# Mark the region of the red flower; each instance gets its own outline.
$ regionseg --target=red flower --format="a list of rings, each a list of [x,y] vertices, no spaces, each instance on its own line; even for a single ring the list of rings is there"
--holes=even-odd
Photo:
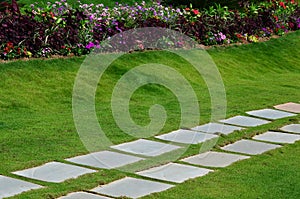
[[[8,42],[7,45],[8,48],[13,48],[13,43],[12,42]]]
[[[285,10],[286,8],[285,3],[284,2],[280,2],[280,6],[284,8]]]
[[[278,17],[276,16],[274,16],[275,20],[278,21]]]
[[[237,34],[235,35],[239,38],[243,36],[241,34]]]
[[[198,15],[200,12],[198,10],[194,9],[191,11],[196,15]]]
[[[185,8],[186,11],[190,11],[190,8]]]

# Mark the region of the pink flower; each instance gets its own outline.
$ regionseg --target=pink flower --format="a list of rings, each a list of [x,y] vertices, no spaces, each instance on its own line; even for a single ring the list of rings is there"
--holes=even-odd
[[[198,15],[200,12],[198,10],[194,9],[191,11],[196,15]]]

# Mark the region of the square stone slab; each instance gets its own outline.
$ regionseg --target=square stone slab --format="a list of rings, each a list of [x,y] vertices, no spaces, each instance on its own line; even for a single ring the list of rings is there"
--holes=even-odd
[[[76,193],[71,193],[66,196],[64,196],[57,199],[111,199],[108,197],[102,196],[94,194],[83,192],[74,192]]]
[[[85,174],[97,172],[94,170],[84,168],[77,166],[66,164],[58,162],[51,162],[40,166],[20,171],[13,172],[14,174],[33,179],[49,182],[53,182],[57,183],[62,182],[68,179],[75,178]]]
[[[207,133],[219,133],[227,135],[233,132],[238,130],[242,130],[244,128],[240,127],[234,126],[222,124],[216,123],[210,123],[203,125],[192,128],[192,130],[199,131]]]
[[[300,135],[290,134],[287,133],[273,132],[268,131],[268,132],[258,135],[254,136],[253,139],[258,140],[271,142],[280,143],[289,143],[291,144],[299,140],[300,140]]]
[[[285,126],[281,128],[280,129],[280,130],[288,132],[300,134],[300,124],[292,124]]]
[[[195,167],[187,165],[185,165],[174,163],[170,163],[165,165],[152,168],[142,171],[136,173],[139,174],[139,175],[156,179],[174,182],[179,183],[181,183],[189,179],[195,178],[198,177],[203,176],[213,171],[213,170],[202,168]]]
[[[98,152],[72,158],[66,159],[68,161],[79,164],[84,165],[100,168],[110,169],[119,167],[123,166],[143,160],[143,158],[118,153],[109,151],[100,151],[102,152]]]
[[[294,114],[282,111],[270,109],[263,109],[261,110],[257,110],[246,112],[247,114],[258,117],[268,119],[274,120],[283,118],[288,117],[296,116],[296,114]]]
[[[189,144],[196,144],[204,142],[211,139],[219,137],[216,135],[198,132],[193,131],[189,130],[185,130],[179,129],[181,130],[174,131],[167,134],[160,135],[155,137],[159,139],[175,142]]]
[[[249,140],[241,140],[231,144],[227,145],[221,148],[222,149],[226,151],[236,152],[241,153],[252,155],[256,155],[261,154],[267,151],[281,147],[280,145],[271,144],[265,143]]]
[[[129,177],[127,177],[113,182],[109,184],[100,186],[93,189],[91,191],[110,196],[117,197],[125,196],[131,198],[137,198],[141,197],[157,192],[161,192],[166,190],[175,186],[163,183],[157,182],[141,179],[137,179]]]
[[[263,125],[271,122],[269,121],[260,119],[244,116],[236,116],[228,119],[222,120],[219,122],[226,123],[239,126],[249,127],[253,127]]]
[[[4,198],[9,197],[31,190],[42,188],[42,186],[31,183],[25,181],[12,178],[0,175],[0,198]]]
[[[296,103],[289,102],[289,103],[282,104],[274,106],[277,109],[290,112],[296,113],[300,113],[300,104]]]
[[[205,166],[212,167],[226,167],[230,165],[235,162],[246,159],[250,158],[249,156],[239,155],[226,153],[220,152],[216,152],[210,151],[204,153],[189,157],[181,160],[182,161],[192,164]]]
[[[112,146],[110,147],[118,150],[123,151],[130,153],[137,154],[138,154],[146,156],[156,156],[175,150],[181,148],[181,147],[169,144],[142,139],[138,139],[140,140],[132,141],[134,142],[125,143],[118,145]]]

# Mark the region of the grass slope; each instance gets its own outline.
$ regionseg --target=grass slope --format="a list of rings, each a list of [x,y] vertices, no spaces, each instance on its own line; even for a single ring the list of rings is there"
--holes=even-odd
[[[39,165],[53,160],[62,161],[66,158],[87,153],[87,151],[81,142],[75,128],[72,115],[72,94],[73,84],[78,70],[84,58],[74,58],[68,59],[20,61],[0,64],[0,163],[0,174],[15,177],[10,172]],[[299,62],[300,54],[300,31],[267,42],[223,48],[216,48],[208,50],[219,69],[226,89],[228,106],[227,117],[239,114],[244,114],[245,111],[263,108],[290,101],[298,102],[300,98],[299,88],[300,66]],[[198,179],[192,180],[166,192],[155,194],[148,198],[270,198],[299,198],[300,173],[299,164],[300,143],[298,143],[252,158]],[[201,106],[201,123],[209,122],[210,112],[210,99],[206,86],[203,81],[186,62],[170,53],[158,51],[127,54],[115,62],[104,75],[98,89],[96,99],[96,108],[99,121],[107,135],[115,144],[135,139],[120,130],[115,123],[110,108],[110,98],[114,85],[123,74],[138,64],[155,62],[169,65],[180,71],[190,82],[197,93]],[[162,132],[168,132],[179,127],[180,108],[174,95],[163,87],[155,85],[148,85],[137,90],[131,99],[131,114],[136,122],[143,125],[149,122],[148,110],[151,105],[158,103],[165,107],[168,112],[168,119]],[[96,174],[85,176],[59,184],[31,181],[47,186],[45,189],[37,190],[22,194],[13,198],[52,198],[77,190],[90,189],[100,184],[107,183],[126,175],[133,176],[123,172],[102,170]],[[299,121],[300,116],[290,119],[283,119],[261,127],[254,128],[223,137],[218,140],[218,145],[214,148],[219,151],[219,146],[271,129],[275,129],[285,124]],[[184,156],[195,154],[199,151],[199,146],[191,146]]]
[[[84,4],[92,4],[92,3],[96,5],[97,4],[104,4],[104,6],[112,7],[114,6],[116,2],[123,4],[134,5],[135,2],[141,3],[144,0],[135,0],[137,1],[129,0],[113,0],[115,1],[109,0],[79,0]],[[21,4],[19,5],[28,5],[33,4],[36,2],[45,3],[49,2],[53,3],[57,1],[57,0],[38,1],[36,0],[20,0],[17,2]],[[73,5],[78,5],[77,0],[67,0],[68,4]],[[146,4],[147,3],[151,2],[151,0],[145,0]]]

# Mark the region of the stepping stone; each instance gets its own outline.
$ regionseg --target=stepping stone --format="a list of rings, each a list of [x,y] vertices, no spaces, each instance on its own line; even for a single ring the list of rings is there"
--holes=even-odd
[[[261,154],[267,151],[281,147],[280,145],[271,144],[265,143],[249,140],[241,140],[231,144],[227,145],[221,148],[222,150],[240,153],[252,155],[256,155]]]
[[[280,129],[280,130],[288,132],[300,134],[300,124],[292,124],[285,126],[281,128]]]
[[[119,197],[124,196],[131,198],[137,198],[141,197],[157,192],[161,192],[173,187],[175,186],[163,183],[157,182],[141,179],[137,179],[129,177],[127,177],[113,182],[109,184],[100,186],[93,189],[91,191],[98,193],[115,197]]]
[[[102,196],[94,194],[83,192],[74,192],[76,193],[71,193],[66,196],[64,196],[57,199],[111,199],[108,197]]]
[[[155,137],[159,139],[175,142],[189,144],[196,144],[201,143],[214,138],[219,138],[217,137],[219,136],[210,134],[198,132],[188,130],[184,130],[180,129],[181,130],[174,131],[167,134],[160,135]]]
[[[209,123],[204,125],[203,125],[192,128],[192,130],[199,131],[207,133],[219,133],[227,135],[235,131],[241,130],[244,128],[228,125],[216,123]]]
[[[132,141],[134,142],[124,143],[119,145],[111,146],[111,148],[130,153],[143,155],[146,156],[156,156],[175,150],[181,148],[181,147],[169,144],[153,141],[142,139],[138,139],[140,140]]]
[[[58,162],[51,162],[40,166],[20,171],[13,172],[13,174],[29,178],[48,182],[52,182],[59,183],[72,178],[76,178],[82,175],[95,172],[97,171],[85,168],[84,168],[77,166],[66,164]]]
[[[258,117],[268,119],[274,120],[283,118],[288,117],[296,116],[296,114],[294,114],[282,111],[270,109],[261,109],[263,110],[258,110],[246,112],[247,114]]]
[[[226,153],[220,152],[216,152],[211,151],[189,157],[181,160],[181,161],[186,162],[192,164],[205,166],[212,167],[226,167],[230,165],[235,162],[246,159],[250,158],[249,156],[239,155]]]
[[[0,198],[4,198],[13,196],[27,191],[36,189],[43,188],[42,186],[20,180],[4,176],[0,175]]]
[[[123,166],[143,160],[144,158],[137,157],[118,153],[109,151],[100,151],[102,152],[98,152],[72,158],[66,159],[68,161],[79,164],[84,165],[100,168],[110,169],[119,167]]]
[[[282,104],[274,106],[277,109],[290,112],[296,113],[300,113],[300,104],[296,103],[289,102],[289,103]]]
[[[236,116],[231,118],[223,120],[220,120],[220,122],[234,125],[248,127],[253,127],[263,125],[271,122],[269,121],[260,119],[244,116]]]
[[[258,135],[254,136],[253,139],[258,140],[271,142],[280,143],[289,143],[291,144],[299,140],[300,140],[300,135],[290,134],[286,133],[274,132],[269,132],[268,130],[268,132]]]
[[[157,167],[142,171],[136,173],[136,174],[147,177],[161,180],[174,182],[179,183],[181,183],[189,179],[195,178],[198,177],[203,176],[213,171],[213,170],[202,168],[195,167],[187,165],[185,165],[174,163],[170,163],[165,165]]]

